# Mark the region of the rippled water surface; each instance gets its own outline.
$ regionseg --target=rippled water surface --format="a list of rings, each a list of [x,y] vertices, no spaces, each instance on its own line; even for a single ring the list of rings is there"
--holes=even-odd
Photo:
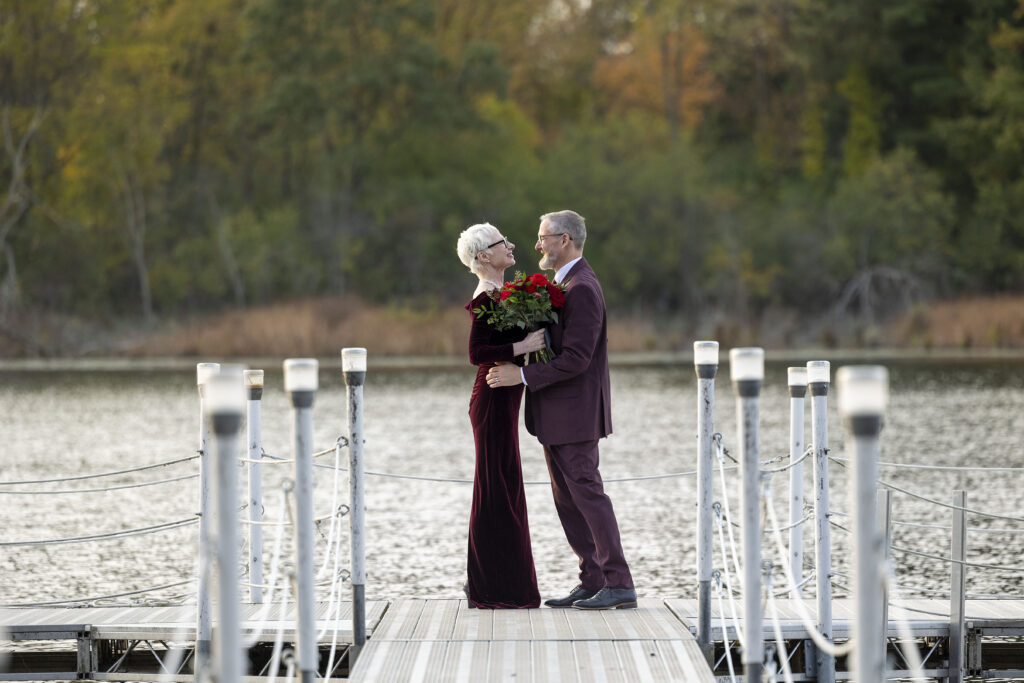
[[[4,441],[0,480],[0,542],[40,541],[103,533],[187,519],[197,511],[197,479],[113,491],[48,494],[42,491],[103,487],[177,477],[198,472],[197,461],[111,478],[14,486],[5,483],[124,469],[192,455],[198,441],[198,403],[193,371],[6,371],[0,372],[0,432]],[[901,463],[980,467],[1024,467],[1024,363],[925,364],[902,362],[891,365],[891,405],[883,438],[883,460]],[[458,596],[464,576],[470,485],[371,476],[367,482],[367,597]],[[473,367],[458,369],[371,369],[364,392],[367,470],[449,478],[470,478],[473,471],[473,441],[467,412]],[[101,596],[178,582],[194,575],[198,528],[192,525],[160,533],[99,542],[0,547],[0,603],[21,603]],[[691,366],[613,367],[612,376],[614,435],[601,444],[602,472],[605,479],[695,470],[696,380]],[[638,591],[646,596],[691,596],[695,590],[695,477],[683,477],[608,484]],[[881,476],[895,485],[948,503],[955,488],[968,490],[968,506],[1013,517],[1024,516],[1024,474],[883,468]],[[575,583],[575,562],[555,515],[548,485],[528,485],[528,506],[541,595],[560,594]],[[969,592],[1023,594],[1024,534],[974,531],[969,536],[969,560],[1006,567],[969,570]],[[789,408],[784,365],[770,365],[761,407],[762,457],[784,456],[788,450]],[[345,390],[339,371],[323,371],[314,411],[317,448],[329,448],[346,427]],[[263,416],[265,450],[272,455],[290,455],[290,411],[278,373],[268,370]],[[901,584],[939,590],[948,589],[948,567],[939,561],[895,552]],[[897,524],[893,545],[938,555],[949,555],[948,531]],[[948,526],[951,511],[896,492],[893,516],[899,521]],[[725,372],[717,381],[717,428],[735,451],[735,405]],[[274,520],[281,512],[281,480],[290,476],[287,467],[264,467],[265,515]],[[522,464],[527,481],[547,480],[541,447],[522,429]],[[335,483],[331,470],[318,469],[315,504],[318,516],[329,511]],[[845,468],[831,465],[833,508],[847,512]],[[840,585],[848,571],[848,537],[834,529],[834,559]],[[787,518],[788,475],[776,475],[771,494],[781,520]],[[971,516],[969,526],[1024,531],[1024,522]],[[832,454],[844,456],[843,436],[833,402],[829,407]],[[726,487],[738,518],[737,475],[732,473]],[[186,589],[176,587],[148,595],[158,598],[179,598]],[[276,531],[269,526],[264,533],[268,557]],[[804,540],[810,562],[814,539],[808,527]],[[809,463],[805,470],[805,491],[811,492]],[[326,543],[328,526],[320,527],[321,547]],[[346,496],[347,478],[337,481]]]

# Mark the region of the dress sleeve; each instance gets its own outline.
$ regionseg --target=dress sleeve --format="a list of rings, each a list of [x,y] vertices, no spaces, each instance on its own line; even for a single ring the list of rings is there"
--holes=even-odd
[[[482,319],[473,314],[473,319],[469,341],[469,358],[471,363],[475,365],[481,365],[493,363],[500,361],[510,362],[514,360],[513,343],[499,344],[495,345],[490,343],[493,332],[492,328]]]

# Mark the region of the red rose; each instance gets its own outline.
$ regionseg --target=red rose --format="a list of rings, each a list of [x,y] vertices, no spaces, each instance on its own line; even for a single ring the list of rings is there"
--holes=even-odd
[[[546,277],[543,273],[536,273],[528,278],[534,285],[539,286],[544,286],[548,285],[548,281]]]
[[[553,307],[560,307],[564,304],[565,298],[564,293],[560,288],[553,284],[549,284],[546,286]]]
[[[531,281],[529,281],[525,284],[525,288],[528,293],[534,293],[537,289],[537,285]]]
[[[508,299],[511,295],[511,291],[507,289],[503,289],[500,293],[500,300],[504,300]]]

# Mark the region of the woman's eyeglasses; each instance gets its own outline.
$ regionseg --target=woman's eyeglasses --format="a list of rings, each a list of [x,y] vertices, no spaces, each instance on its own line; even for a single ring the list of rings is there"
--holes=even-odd
[[[504,244],[505,248],[512,249],[513,247],[512,243],[509,242],[508,239],[503,237],[502,239],[491,244],[485,248],[489,249],[500,244]]]

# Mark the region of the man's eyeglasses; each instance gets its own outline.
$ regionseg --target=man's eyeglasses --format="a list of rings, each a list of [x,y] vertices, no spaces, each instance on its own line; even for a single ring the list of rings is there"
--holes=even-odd
[[[508,239],[503,237],[502,239],[491,244],[486,247],[486,249],[489,249],[500,244],[504,244],[505,248],[512,249],[513,247],[512,243],[509,242]]]
[[[539,234],[537,241],[542,242],[545,238],[564,235],[568,233],[552,233],[550,234]]]

